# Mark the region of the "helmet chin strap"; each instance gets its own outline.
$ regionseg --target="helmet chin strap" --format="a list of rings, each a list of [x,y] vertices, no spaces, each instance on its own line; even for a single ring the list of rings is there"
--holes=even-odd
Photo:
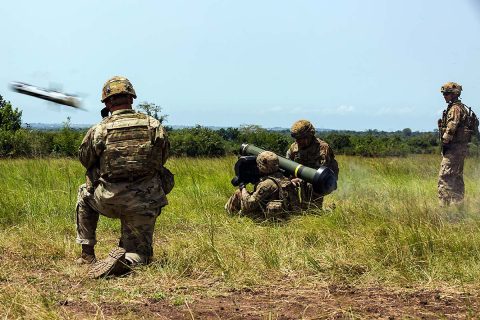
[[[458,95],[457,97],[455,97],[449,100],[448,103],[452,103],[458,101],[459,99]]]

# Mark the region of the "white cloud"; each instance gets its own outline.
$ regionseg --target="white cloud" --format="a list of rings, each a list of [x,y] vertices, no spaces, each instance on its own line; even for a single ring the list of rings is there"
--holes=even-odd
[[[374,115],[380,116],[387,115],[404,115],[412,113],[414,113],[415,109],[412,107],[401,107],[397,108],[387,107],[383,107],[374,112]]]
[[[330,108],[332,109],[327,108],[323,109],[323,113],[325,114],[329,114],[344,115],[354,113],[356,109],[354,106],[348,105],[341,105],[335,108]]]
[[[257,114],[263,114],[275,112],[281,112],[285,114],[297,115],[308,114],[312,115],[313,114],[336,115],[344,115],[353,113],[357,110],[354,106],[348,105],[339,105],[341,106],[331,108],[319,107],[310,107],[288,106],[276,106],[264,109],[257,109]]]

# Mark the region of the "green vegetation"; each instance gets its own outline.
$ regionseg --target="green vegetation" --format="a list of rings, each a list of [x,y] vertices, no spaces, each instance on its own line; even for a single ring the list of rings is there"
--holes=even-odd
[[[70,301],[87,301],[92,305],[102,302],[142,301],[147,298],[170,301],[172,305],[188,302],[188,293],[177,288],[200,281],[207,283],[220,283],[226,288],[250,287],[287,277],[296,282],[343,283],[356,285],[443,286],[449,287],[475,285],[480,275],[480,201],[478,197],[480,172],[475,159],[468,159],[465,167],[467,198],[463,210],[438,208],[436,198],[436,176],[440,160],[438,156],[421,155],[407,158],[364,158],[339,156],[340,172],[339,190],[325,199],[327,210],[303,212],[282,223],[256,222],[244,217],[228,216],[222,207],[234,189],[229,182],[233,173],[234,156],[211,159],[197,158],[176,158],[169,160],[168,166],[176,175],[176,187],[169,196],[169,204],[157,221],[154,248],[156,261],[128,277],[108,281],[83,279],[87,269],[73,264],[81,249],[75,243],[75,207],[77,187],[83,182],[83,170],[77,161],[66,159],[0,160],[0,178],[2,182],[2,196],[0,202],[0,313],[8,318],[63,318],[61,304]],[[98,231],[98,255],[102,257],[116,244],[119,234],[119,222],[101,216]]]
[[[268,130],[256,125],[245,125],[238,128],[223,128],[215,130],[197,125],[196,127],[174,130],[168,127],[171,143],[171,154],[177,156],[200,157],[198,156],[215,157],[237,153],[241,143],[250,143],[274,152],[280,155],[284,155],[289,146],[293,141],[288,130],[278,131]],[[44,131],[38,131],[20,128],[22,112],[12,106],[0,96],[0,158],[15,157],[75,156],[86,130],[76,130],[71,127],[70,118],[65,121],[62,130]],[[357,155],[370,157],[389,156],[405,156],[411,154],[427,154],[438,153],[438,132],[413,132],[410,128],[406,128],[401,131],[393,132],[385,132],[370,130],[365,132],[343,131],[326,131],[316,135],[330,144],[336,154],[341,155]],[[164,122],[168,116],[162,113],[162,108],[154,103],[142,102],[135,108]],[[476,138],[470,146],[471,154],[478,156],[480,151]]]
[[[22,111],[18,110],[18,108],[13,108],[10,102],[3,99],[3,98],[0,94],[0,131],[17,131],[21,126],[21,121]]]
[[[168,128],[172,147],[171,154],[177,156],[187,156],[191,157],[206,156],[220,156],[237,153],[241,143],[251,143],[268,150],[284,155],[288,147],[293,141],[289,134],[288,130],[280,131],[271,131],[255,125],[250,125],[237,128],[224,128],[216,130],[200,126],[175,130]],[[355,155],[371,157],[388,156],[406,156],[410,154],[428,154],[439,153],[437,133],[433,132],[412,132],[405,129],[403,131],[391,132],[368,131],[364,132],[342,131],[331,131],[318,133],[317,136],[328,142],[332,147],[335,153],[341,155]],[[0,157],[27,157],[52,156],[74,156],[87,130],[73,129],[70,124],[70,120],[68,117],[61,130],[43,131],[26,129],[10,130],[0,130]],[[470,147],[470,154],[479,156],[478,140],[474,140]]]

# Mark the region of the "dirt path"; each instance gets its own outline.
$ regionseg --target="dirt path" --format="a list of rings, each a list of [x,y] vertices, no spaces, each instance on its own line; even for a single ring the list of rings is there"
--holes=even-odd
[[[478,293],[466,293],[435,290],[391,289],[378,287],[362,288],[331,286],[312,289],[290,288],[286,286],[276,286],[222,292],[214,295],[198,293],[191,296],[180,304],[165,299],[140,301],[120,304],[104,302],[94,305],[89,302],[71,301],[61,306],[67,316],[77,318],[133,318],[182,319],[406,319],[462,319],[475,317],[480,311]]]

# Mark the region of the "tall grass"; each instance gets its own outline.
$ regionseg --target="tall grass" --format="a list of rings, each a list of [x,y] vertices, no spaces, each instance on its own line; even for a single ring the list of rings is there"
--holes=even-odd
[[[340,176],[338,191],[325,198],[325,211],[306,211],[283,222],[258,222],[245,217],[228,216],[222,207],[234,189],[230,184],[235,158],[198,159],[178,158],[169,160],[168,166],[176,175],[176,185],[169,197],[169,204],[158,218],[154,240],[155,262],[132,276],[112,282],[83,280],[84,269],[73,264],[80,247],[75,244],[75,208],[77,187],[83,182],[83,169],[77,161],[68,159],[16,160],[0,160],[0,177],[2,184],[0,206],[0,303],[0,313],[29,318],[30,311],[47,318],[60,316],[56,303],[67,296],[80,297],[93,303],[99,299],[129,299],[140,296],[165,296],[162,285],[192,281],[219,281],[230,287],[267,283],[286,276],[297,281],[304,279],[357,284],[413,285],[418,284],[442,284],[450,286],[472,284],[480,277],[480,211],[479,186],[480,170],[476,159],[468,159],[465,170],[467,200],[462,208],[439,209],[436,193],[437,174],[440,160],[438,156],[417,156],[409,158],[385,158],[367,159],[339,156]],[[98,231],[97,255],[102,256],[116,245],[119,235],[119,222],[101,216]]]

